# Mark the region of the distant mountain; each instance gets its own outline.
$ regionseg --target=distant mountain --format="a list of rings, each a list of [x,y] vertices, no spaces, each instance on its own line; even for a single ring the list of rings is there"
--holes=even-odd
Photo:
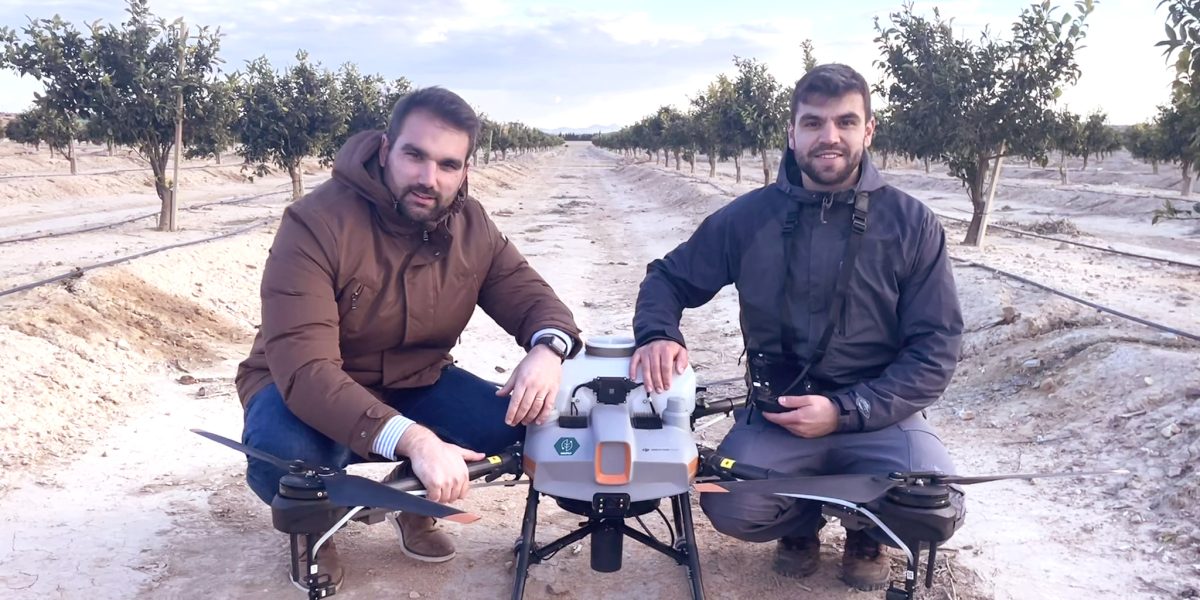
[[[541,128],[544,132],[555,135],[564,134],[574,134],[605,133],[619,130],[622,126],[610,124],[608,125],[593,125],[588,127],[576,128],[569,128],[565,127],[552,129]]]

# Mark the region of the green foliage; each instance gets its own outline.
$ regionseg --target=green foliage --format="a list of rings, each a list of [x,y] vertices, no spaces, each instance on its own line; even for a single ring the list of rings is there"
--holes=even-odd
[[[296,54],[296,64],[281,72],[276,72],[264,56],[247,64],[240,100],[240,114],[236,122],[241,146],[238,152],[259,176],[269,173],[272,166],[286,170],[292,178],[294,199],[303,194],[301,162],[305,157],[320,157],[325,164],[331,161],[338,148],[335,144],[345,130],[348,115],[334,75],[319,65],[310,62],[306,53],[301,51]]]
[[[1080,155],[1084,160],[1084,168],[1086,168],[1089,157],[1094,155],[1102,158],[1111,154],[1122,147],[1121,135],[1107,123],[1107,115],[1100,110],[1089,115],[1088,119],[1082,124],[1080,144]]]
[[[1074,55],[1085,34],[1085,20],[1094,7],[1090,0],[1077,1],[1074,12],[1060,17],[1048,1],[1026,8],[1012,27],[1011,39],[1003,40],[984,32],[978,43],[955,37],[952,25],[935,9],[931,20],[914,13],[911,3],[892,15],[889,27],[876,22],[885,81],[880,88],[891,106],[893,120],[909,134],[902,138],[906,153],[921,159],[945,161],[952,175],[964,182],[974,207],[974,218],[967,234],[967,243],[976,243],[985,212],[984,184],[995,159],[1007,155],[1044,157],[1049,129],[1049,109],[1064,84],[1074,83],[1080,74]]]
[[[509,152],[524,153],[534,150],[543,150],[559,146],[565,143],[561,137],[547,133],[519,122],[496,123],[484,118],[480,139],[486,147],[490,139],[490,152],[498,152],[501,160],[507,159]],[[487,157],[485,163],[492,158]]]
[[[43,98],[39,98],[35,103],[35,107],[18,115],[5,126],[5,136],[17,143],[39,146],[43,143],[69,160],[72,158],[72,143],[77,135],[83,131],[83,125],[76,119],[69,119],[62,114],[46,106]]]
[[[0,38],[3,42],[3,64],[39,81],[46,90],[37,100],[39,107],[55,115],[70,130],[69,139],[84,137],[133,147],[149,162],[154,173],[156,190],[165,205],[169,192],[164,172],[173,144],[178,115],[177,92],[182,91],[185,115],[205,115],[212,111],[204,92],[218,63],[219,34],[203,27],[185,40],[182,23],[167,23],[151,14],[146,0],[128,0],[128,19],[120,25],[93,23],[86,27],[90,37],[57,16],[50,19],[33,19],[20,33],[0,29]],[[180,73],[179,50],[184,47],[184,67]]]
[[[185,141],[190,141],[185,154],[188,158],[199,158],[214,157],[219,159],[220,155],[236,143],[237,139],[234,128],[239,112],[238,96],[241,82],[237,75],[229,75],[223,78],[214,80],[197,87],[195,92],[199,97],[198,104],[207,105],[209,109],[202,114],[189,115],[185,131],[188,135]]]
[[[1171,160],[1170,150],[1167,145],[1167,141],[1164,131],[1158,126],[1157,122],[1151,122],[1134,125],[1126,131],[1124,144],[1134,158],[1154,163],[1167,162]]]
[[[345,129],[331,140],[331,144],[334,149],[340,148],[349,137],[362,131],[386,129],[392,109],[398,99],[412,89],[411,82],[402,77],[390,83],[380,75],[363,75],[353,63],[345,63],[338,72],[338,87],[347,117]]]
[[[737,170],[737,181],[741,181],[740,158],[745,149],[751,149],[763,157],[764,184],[769,183],[773,176],[768,149],[784,147],[791,90],[784,88],[758,60],[733,57],[738,74],[732,79],[722,73],[691,100],[691,112],[683,113],[672,107],[665,106],[631,126],[594,138],[593,143],[601,147],[630,152],[640,150],[652,155],[661,150],[668,150],[683,155],[694,154],[698,150],[708,155],[710,160],[710,176],[715,175],[715,159],[734,159]]]
[[[734,62],[738,70],[738,76],[734,81],[738,110],[742,119],[741,133],[743,147],[757,150],[763,160],[764,185],[770,184],[773,175],[767,151],[772,148],[783,148],[788,117],[790,96],[776,79],[766,71],[766,65],[753,59],[742,59],[735,57]]]
[[[1178,53],[1175,62],[1177,88],[1200,85],[1200,52],[1197,52],[1197,46],[1200,42],[1200,0],[1160,0],[1158,8],[1166,6],[1168,10],[1165,26],[1166,39],[1157,43],[1156,47],[1164,47],[1164,56],[1169,60],[1172,54]]]
[[[802,52],[802,57],[805,74],[818,66],[818,61],[815,55],[813,43],[811,39],[805,39],[800,45]]]

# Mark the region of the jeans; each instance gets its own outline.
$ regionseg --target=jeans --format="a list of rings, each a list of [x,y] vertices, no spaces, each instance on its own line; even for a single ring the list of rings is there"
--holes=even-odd
[[[444,441],[487,454],[497,453],[524,438],[525,426],[509,427],[504,421],[510,398],[495,396],[498,386],[452,365],[445,368],[436,384],[418,388],[390,390],[385,391],[385,402],[409,418],[433,431]],[[286,460],[300,459],[310,464],[338,469],[367,460],[352,453],[349,447],[334,441],[303,422],[288,409],[276,385],[272,383],[255,394],[247,404],[242,440],[245,444]],[[287,472],[263,461],[248,457],[247,480],[250,489],[268,505],[277,493],[279,479]]]

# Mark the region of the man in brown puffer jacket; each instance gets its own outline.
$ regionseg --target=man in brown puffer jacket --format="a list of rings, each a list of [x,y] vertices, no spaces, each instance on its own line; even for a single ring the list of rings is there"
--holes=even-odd
[[[285,212],[266,262],[261,287],[262,323],[249,357],[239,367],[236,383],[245,410],[244,443],[277,456],[338,468],[361,461],[407,458],[433,501],[451,502],[467,495],[467,462],[501,450],[522,438],[525,424],[546,420],[561,380],[561,362],[580,347],[579,331],[568,309],[468,193],[468,159],[481,126],[477,115],[460,96],[440,88],[425,88],[405,96],[395,105],[387,132],[362,132],[349,139],[336,156],[332,178],[290,206]],[[528,351],[501,389],[455,366],[449,353],[478,305]],[[402,513],[391,516],[406,555],[436,563],[452,558],[455,548],[431,519]],[[273,499],[283,470],[249,458],[247,476],[250,488],[266,503]],[[332,543],[320,548],[320,568],[339,584],[343,573]]]

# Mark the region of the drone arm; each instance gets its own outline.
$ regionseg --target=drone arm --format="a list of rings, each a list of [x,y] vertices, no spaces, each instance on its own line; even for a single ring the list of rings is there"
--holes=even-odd
[[[489,482],[504,474],[520,475],[522,471],[521,461],[522,457],[519,447],[513,447],[499,454],[489,456],[482,460],[467,463],[468,479],[473,480],[485,476]],[[413,473],[409,462],[397,478],[384,483],[389,487],[402,491],[424,490],[424,485]]]
[[[795,476],[781,472],[738,461],[718,454],[713,450],[706,448],[700,448],[700,454],[703,462],[702,475],[714,475],[726,479],[733,478],[745,480],[778,479]]]

